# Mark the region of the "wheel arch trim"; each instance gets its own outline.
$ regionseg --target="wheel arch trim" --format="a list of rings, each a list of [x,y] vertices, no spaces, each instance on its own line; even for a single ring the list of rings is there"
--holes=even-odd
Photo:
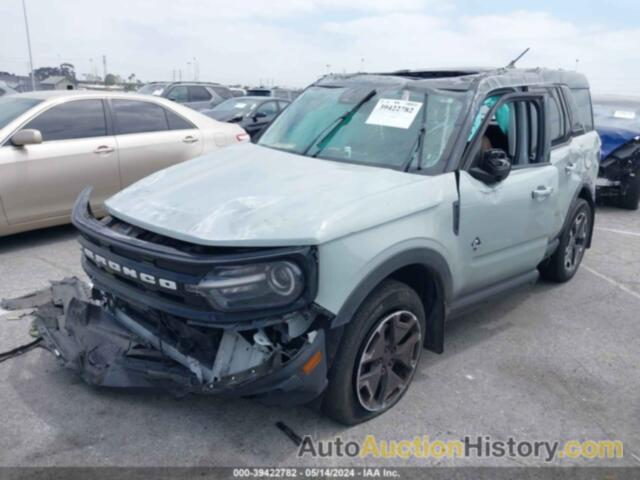
[[[401,252],[387,259],[377,266],[363,278],[351,292],[332,321],[331,328],[340,327],[350,322],[360,306],[370,293],[383,281],[402,268],[416,265],[427,269],[434,280],[438,289],[438,293],[442,298],[442,303],[443,310],[427,318],[426,347],[438,353],[442,353],[443,341],[444,323],[453,288],[453,278],[448,264],[442,254],[428,247],[416,247]]]
[[[592,240],[595,222],[596,208],[595,199],[592,191],[592,187],[588,183],[583,183],[577,190],[575,193],[568,212],[565,219],[561,232],[564,232],[571,221],[569,214],[573,210],[574,206],[578,199],[584,199],[589,204],[591,211],[591,218],[589,235],[587,244],[587,248],[590,248]]]

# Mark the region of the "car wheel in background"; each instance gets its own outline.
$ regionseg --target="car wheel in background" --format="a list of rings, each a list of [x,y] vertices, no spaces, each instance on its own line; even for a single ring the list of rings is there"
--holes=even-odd
[[[425,326],[425,314],[421,300],[415,291],[403,283],[387,279],[371,293],[360,307],[352,320],[347,326],[329,375],[329,385],[322,404],[324,413],[340,423],[351,425],[363,422],[383,413],[396,404],[406,392],[412,380],[423,350]]]
[[[541,275],[546,279],[558,282],[565,282],[571,279],[577,271],[581,262],[587,247],[591,233],[591,224],[593,217],[593,213],[590,205],[586,200],[579,198],[571,210],[569,215],[570,221],[561,235],[559,244],[556,250],[550,259],[539,267]]]
[[[631,210],[636,210],[639,208],[640,200],[640,171],[637,171],[633,177],[629,177],[627,183],[623,189],[624,193],[619,196],[618,203],[620,207]]]

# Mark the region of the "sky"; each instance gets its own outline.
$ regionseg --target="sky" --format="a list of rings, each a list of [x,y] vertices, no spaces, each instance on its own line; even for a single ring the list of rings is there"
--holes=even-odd
[[[102,55],[106,55],[108,72],[127,77],[131,74],[144,81],[170,79],[181,74],[183,80],[193,80],[197,63],[200,80],[253,85],[269,83],[302,88],[327,72],[379,71],[460,66],[503,66],[527,47],[532,49],[518,64],[523,67],[543,66],[585,72],[595,92],[640,94],[640,63],[637,48],[640,43],[640,2],[629,0],[606,2],[591,0],[574,1],[470,0],[62,0],[26,0],[35,68],[68,62],[74,64],[79,77],[94,71],[102,75]],[[28,72],[28,54],[21,0],[0,0],[0,70],[24,74]]]

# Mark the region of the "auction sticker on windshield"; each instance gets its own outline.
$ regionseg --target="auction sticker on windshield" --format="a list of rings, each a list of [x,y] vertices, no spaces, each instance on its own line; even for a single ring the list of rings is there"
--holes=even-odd
[[[406,129],[410,127],[421,107],[423,103],[404,100],[394,99],[389,99],[381,98],[376,105],[367,119],[366,124],[383,126]]]

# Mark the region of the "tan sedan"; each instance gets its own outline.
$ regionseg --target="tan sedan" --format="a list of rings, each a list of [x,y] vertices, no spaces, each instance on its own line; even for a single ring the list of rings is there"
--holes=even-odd
[[[191,109],[161,98],[137,94],[81,91],[37,92],[0,97],[0,236],[68,222],[70,212],[76,197],[85,186],[93,185],[93,206],[100,214],[104,200],[133,182],[158,170],[228,145],[249,140],[247,134],[237,125],[218,122]]]

